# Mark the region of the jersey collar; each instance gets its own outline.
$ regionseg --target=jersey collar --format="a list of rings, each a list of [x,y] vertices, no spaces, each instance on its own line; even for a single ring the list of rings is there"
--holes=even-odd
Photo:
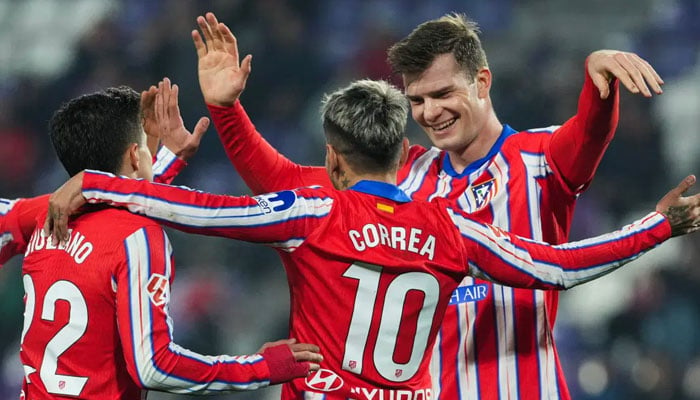
[[[449,157],[449,153],[444,152],[443,165],[443,170],[452,177],[462,177],[466,176],[480,168],[485,163],[492,158],[495,154],[499,152],[505,139],[509,136],[517,132],[507,124],[504,124],[503,129],[498,139],[489,151],[487,155],[480,159],[474,161],[468,165],[461,174],[458,174],[453,167]]]
[[[348,189],[355,191],[377,196],[392,200],[400,203],[411,202],[410,198],[400,189],[395,185],[385,182],[366,180],[361,180]]]

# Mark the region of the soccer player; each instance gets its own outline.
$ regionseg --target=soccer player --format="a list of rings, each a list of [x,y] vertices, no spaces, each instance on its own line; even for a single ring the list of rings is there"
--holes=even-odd
[[[200,119],[191,135],[185,130],[165,130],[161,132],[157,125],[154,112],[155,97],[158,91],[156,86],[152,85],[149,89],[141,93],[140,107],[142,112],[142,124],[147,136],[148,147],[152,154],[156,154],[153,160],[153,181],[164,183],[170,183],[187,164],[187,160],[194,156],[199,147],[201,140],[209,125],[208,119]],[[41,212],[45,212],[48,204],[48,194],[32,198],[22,199],[6,199],[0,198],[0,267],[11,258],[16,255],[24,253],[27,242],[35,229],[37,215]]]
[[[589,186],[604,152],[613,136],[619,116],[619,85],[646,97],[661,93],[662,80],[645,60],[632,53],[607,50],[593,52],[586,60],[584,80],[576,115],[560,126],[520,131],[499,122],[489,94],[493,78],[474,23],[461,15],[449,15],[423,23],[389,50],[389,61],[396,73],[401,73],[413,117],[436,147],[411,146],[407,161],[398,172],[398,185],[411,199],[447,198],[483,222],[488,222],[519,235],[556,244],[567,240],[577,197]],[[559,293],[505,287],[468,276],[456,291],[454,300],[449,306],[435,347],[433,370],[436,396],[443,400],[462,399],[570,399],[553,337]],[[297,165],[280,154],[258,134],[238,99],[252,68],[249,54],[240,63],[235,36],[209,12],[197,20],[202,33],[192,32],[199,60],[199,84],[227,155],[254,194],[312,185],[331,185],[322,168]]]
[[[316,346],[288,340],[265,344],[258,354],[242,356],[205,356],[182,348],[173,342],[169,310],[170,290],[175,273],[171,245],[163,229],[153,221],[122,210],[88,207],[72,222],[68,242],[57,245],[38,228],[28,242],[22,272],[25,291],[25,308],[20,357],[25,371],[23,394],[26,399],[76,397],[83,399],[145,399],[147,389],[186,394],[205,394],[254,389],[304,376],[316,369],[321,358]],[[78,97],[66,103],[55,113],[50,122],[50,136],[59,159],[71,176],[88,167],[96,168],[129,177],[152,180],[152,159],[142,127],[138,93],[129,88],[120,87]]]
[[[696,179],[691,175],[658,204],[657,211],[619,231],[588,240],[555,246],[518,237],[493,226],[482,224],[453,209],[450,200],[412,201],[396,184],[396,172],[408,153],[408,142],[403,136],[408,105],[402,93],[385,82],[362,80],[325,97],[322,113],[327,144],[326,169],[334,188],[304,188],[250,197],[216,195],[90,171],[76,175],[51,197],[47,230],[53,225],[55,237],[65,239],[65,216],[87,201],[127,207],[185,231],[265,243],[277,249],[285,265],[291,297],[290,336],[321,344],[324,359],[318,372],[305,379],[295,379],[283,387],[283,399],[387,399],[424,400],[433,398],[428,365],[439,324],[449,303],[455,300],[454,290],[467,274],[518,286],[554,289],[568,288],[606,274],[673,235],[698,230],[700,222],[700,194],[687,198],[679,197]],[[180,113],[163,89],[164,107],[157,107],[166,122]]]

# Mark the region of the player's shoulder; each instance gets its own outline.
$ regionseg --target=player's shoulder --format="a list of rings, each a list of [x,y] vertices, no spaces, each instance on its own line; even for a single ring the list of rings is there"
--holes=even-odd
[[[523,130],[517,131],[511,135],[512,138],[528,140],[526,139],[532,139],[532,137],[541,136],[545,137],[550,135],[554,133],[558,128],[559,130],[560,125],[553,125],[549,126],[536,128],[531,128]]]
[[[424,147],[420,145],[414,144],[409,147],[409,151],[407,159],[407,163],[409,163],[420,158],[423,159],[438,159],[443,152],[443,150],[433,146],[429,148]]]
[[[332,197],[336,196],[341,192],[336,189],[332,187],[323,186],[317,185],[302,187],[290,191],[276,192],[278,193],[289,192],[293,192],[297,197],[310,198],[321,198]]]
[[[541,150],[551,139],[552,135],[560,126],[558,124],[545,127],[537,128],[532,128],[524,130],[516,131],[507,137],[504,141],[502,147],[502,151],[506,151],[511,148],[515,148],[519,150],[523,150],[537,152]]]
[[[75,219],[72,224],[78,225],[86,229],[103,232],[105,236],[112,238],[124,238],[141,229],[162,229],[158,222],[143,216],[135,214],[123,209],[99,206],[95,206]]]

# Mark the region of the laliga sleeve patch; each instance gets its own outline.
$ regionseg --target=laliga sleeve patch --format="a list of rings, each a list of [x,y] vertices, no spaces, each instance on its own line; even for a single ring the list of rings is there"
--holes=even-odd
[[[294,191],[289,190],[275,193],[266,194],[255,196],[253,197],[261,208],[264,213],[267,214],[274,212],[280,212],[291,208],[295,202],[297,197]]]
[[[165,276],[158,274],[153,274],[149,280],[147,287],[147,291],[150,299],[153,304],[157,307],[165,304],[168,300],[170,296],[169,281]]]

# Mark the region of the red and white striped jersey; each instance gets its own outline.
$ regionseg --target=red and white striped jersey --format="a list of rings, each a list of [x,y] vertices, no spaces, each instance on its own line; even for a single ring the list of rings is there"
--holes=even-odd
[[[25,373],[23,392],[27,400],[66,397],[86,399],[143,399],[149,389],[185,394],[192,393],[218,393],[222,391],[254,389],[269,384],[269,367],[261,355],[243,356],[204,356],[182,348],[173,342],[173,329],[168,310],[170,291],[175,272],[170,243],[163,229],[153,221],[123,210],[103,209],[95,207],[69,223],[71,235],[67,243],[56,246],[37,229],[28,242],[22,272],[25,291],[25,316],[21,339],[20,357]]]
[[[577,197],[590,183],[617,125],[619,105],[618,81],[613,81],[609,98],[603,101],[587,73],[579,100],[577,114],[561,126],[518,132],[506,126],[497,142],[485,157],[472,163],[461,173],[457,174],[444,151],[411,146],[409,159],[399,172],[399,185],[412,199],[448,198],[475,217],[519,235],[556,244],[567,240]],[[437,343],[432,367],[436,394],[442,400],[489,399],[571,399],[554,343],[552,331],[558,306],[558,293],[509,288],[467,277],[454,294],[454,300],[448,308]],[[208,106],[218,133],[229,158],[241,176],[255,194],[312,185],[332,186],[324,168],[297,165],[281,155],[257,132],[238,101],[230,108]]]
[[[40,213],[46,210],[48,203],[48,195],[25,199],[16,199],[12,200],[0,198],[0,267],[12,257],[23,252],[26,247],[26,243],[34,230],[36,225],[36,216]]]
[[[286,399],[324,398],[329,399],[433,399],[429,367],[432,348],[445,312],[453,302],[460,303],[468,297],[482,295],[479,288],[460,291],[457,287],[467,274],[519,287],[550,289],[568,288],[606,274],[670,237],[670,226],[661,214],[654,213],[619,231],[595,238],[556,246],[521,238],[494,226],[482,224],[451,208],[452,201],[437,198],[434,202],[412,201],[396,186],[381,182],[361,181],[345,192],[324,188],[304,188],[250,197],[214,195],[188,189],[123,178],[96,172],[86,172],[83,182],[83,196],[91,203],[107,203],[141,213],[184,231],[267,244],[278,250],[286,267],[291,299],[290,336],[304,342],[318,344],[324,357],[320,372],[285,385],[282,397]]]
[[[13,256],[24,253],[27,241],[35,229],[38,214],[46,210],[49,194],[27,199],[16,199],[12,200],[0,198],[0,267]],[[154,157],[153,170],[154,181],[164,183],[171,183],[187,164],[163,145]]]

